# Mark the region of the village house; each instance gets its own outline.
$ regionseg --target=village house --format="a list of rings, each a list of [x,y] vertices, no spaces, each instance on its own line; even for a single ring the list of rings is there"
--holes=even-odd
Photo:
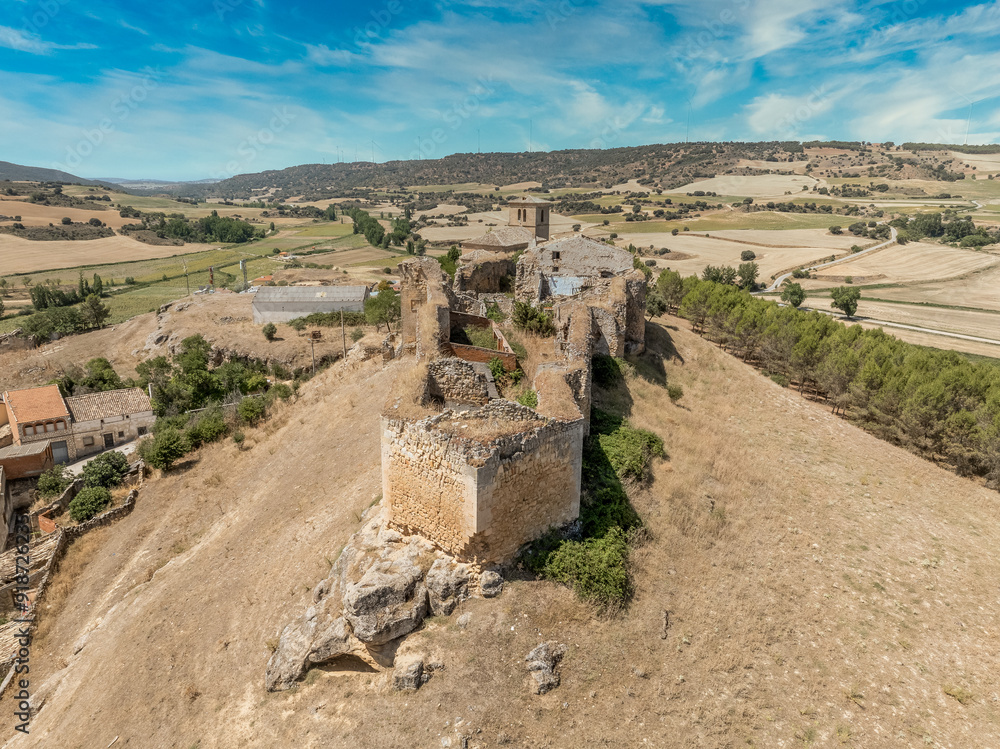
[[[156,420],[148,394],[141,389],[131,388],[67,397],[65,401],[72,417],[70,441],[70,451],[75,461],[90,455],[136,439],[147,434]]]
[[[28,461],[34,470],[44,459],[39,452],[13,449],[41,445],[50,446],[50,460],[56,464],[72,462],[86,456],[127,442],[146,434],[156,420],[149,397],[142,389],[123,389],[63,398],[56,384],[22,390],[3,392],[3,408],[0,412],[0,424],[10,424],[13,445],[0,451],[0,459],[7,468],[9,480],[15,467],[6,461]],[[19,473],[25,469],[17,467]]]
[[[53,454],[57,462],[66,462],[69,457],[68,436],[70,424],[70,414],[57,385],[49,385],[41,387],[3,392],[4,412],[0,418],[3,422],[10,424],[14,446],[20,446],[40,442],[52,442]]]

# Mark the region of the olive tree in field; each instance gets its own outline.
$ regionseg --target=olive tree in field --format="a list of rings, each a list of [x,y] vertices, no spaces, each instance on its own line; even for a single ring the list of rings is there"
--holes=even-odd
[[[848,318],[852,318],[857,310],[858,304],[860,297],[860,290],[856,288],[850,288],[843,286],[832,290],[831,294],[833,307],[842,311]]]
[[[785,285],[780,297],[782,301],[793,307],[797,308],[804,302],[806,294],[801,285],[797,283],[789,283]]]

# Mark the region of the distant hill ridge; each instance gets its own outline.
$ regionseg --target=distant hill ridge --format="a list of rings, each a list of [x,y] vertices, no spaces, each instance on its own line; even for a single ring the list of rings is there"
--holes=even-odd
[[[20,165],[0,160],[0,180],[46,182],[59,182],[95,185],[101,183],[85,179],[60,170]]]
[[[956,169],[962,168],[949,152],[968,152],[1000,146],[971,147],[939,143],[934,153],[925,148],[896,150],[901,147],[889,143],[887,153],[876,143],[839,141],[774,141],[770,142],[715,142],[679,143],[603,149],[597,148],[534,153],[460,153],[433,160],[416,158],[379,164],[368,162],[302,165],[283,169],[234,176],[211,186],[186,186],[178,193],[195,197],[246,198],[265,191],[281,201],[299,195],[312,199],[337,196],[353,190],[422,186],[475,184],[501,185],[532,181],[543,183],[546,188],[583,187],[606,188],[633,180],[656,189],[673,189],[701,178],[722,174],[756,174],[768,170],[769,164],[749,166],[740,161],[772,162],[776,171],[782,163],[810,161],[806,149],[836,149],[861,156],[886,171],[872,175],[949,181],[959,177],[957,173],[948,174],[945,165],[951,159]],[[930,153],[946,154],[945,160],[931,158]],[[868,171],[858,165],[851,171]],[[861,173],[850,176],[869,177]]]

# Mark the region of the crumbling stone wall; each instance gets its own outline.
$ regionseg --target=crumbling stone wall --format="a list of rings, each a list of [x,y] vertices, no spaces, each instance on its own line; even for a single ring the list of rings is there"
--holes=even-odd
[[[583,437],[583,419],[568,423],[554,421],[540,429],[521,435],[505,447],[506,451],[497,450],[476,473],[477,532],[471,541],[468,554],[480,559],[502,561],[511,559],[525,543],[539,537],[551,528],[565,525],[579,518]]]
[[[485,375],[478,373],[472,363],[456,358],[435,360],[428,366],[429,394],[444,401],[480,405],[485,405],[490,399],[488,382]]]
[[[383,417],[382,462],[383,486],[383,501],[387,506],[392,525],[406,533],[422,535],[444,549],[458,556],[466,549],[474,522],[472,480],[472,467],[468,465],[466,455],[454,441],[453,436],[433,429],[433,419],[414,422]]]
[[[563,525],[578,518],[582,461],[583,419],[567,423],[542,417],[532,410],[506,401],[494,401],[480,411],[480,416],[506,420],[536,422],[538,427],[483,443],[438,429],[441,419],[450,418],[450,411],[416,422],[384,417],[382,446],[383,494],[393,526],[406,533],[419,533],[456,557],[489,562],[508,561],[524,543],[538,537],[553,526]]]
[[[461,265],[457,269],[453,287],[456,292],[477,293],[501,293],[507,290],[506,285],[516,272],[516,265],[511,258],[495,253],[478,250],[463,255],[460,260]]]
[[[437,261],[431,258],[415,258],[399,263],[399,269],[402,277],[401,290],[402,323],[401,330],[403,349],[415,352],[419,358],[433,358],[446,348],[450,335],[450,308],[452,300],[449,296],[448,278]]]

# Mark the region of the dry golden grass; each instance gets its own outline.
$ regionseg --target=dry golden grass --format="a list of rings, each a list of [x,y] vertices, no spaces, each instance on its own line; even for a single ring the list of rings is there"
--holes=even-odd
[[[565,588],[512,574],[500,599],[468,601],[452,618],[433,618],[400,649],[436,654],[447,666],[417,693],[394,693],[387,674],[319,670],[296,691],[266,695],[262,676],[278,629],[311,605],[309,588],[325,575],[365,509],[379,493],[379,430],[372,404],[384,401],[400,363],[325,373],[305,386],[285,425],[242,453],[231,442],[208,447],[189,468],[148,482],[135,512],[106,531],[103,546],[77,574],[37,645],[37,685],[49,695],[29,734],[15,738],[10,746],[107,746],[117,734],[135,746],[363,747],[460,745],[466,735],[469,747],[608,747],[999,746],[996,580],[1000,577],[998,495],[874,438],[768,380],[689,332],[672,317],[650,326],[650,352],[636,361],[637,375],[615,399],[634,424],[662,435],[670,459],[653,464],[653,481],[633,497],[649,537],[632,558],[637,595],[618,618],[600,619]],[[568,644],[560,688],[541,698],[530,694],[523,657],[546,639]],[[665,397],[663,379],[685,388],[678,406]],[[87,645],[75,656],[72,645],[89,629]],[[456,625],[460,613],[472,615],[466,630]]]
[[[148,313],[111,327],[65,338],[37,349],[3,354],[3,386],[8,389],[44,384],[74,365],[82,365],[95,356],[107,357],[122,377],[135,377],[135,367],[139,362],[161,355],[166,355],[186,337],[201,333],[210,343],[247,357],[278,362],[289,369],[311,366],[312,356],[309,339],[286,324],[278,324],[278,337],[269,343],[264,337],[259,326],[252,322],[251,295],[218,294],[179,299],[164,316]],[[339,356],[344,351],[339,327],[323,329],[323,340],[315,345],[316,358]],[[361,326],[367,334],[375,334],[375,327]],[[347,345],[351,347],[350,333],[354,325],[347,329]],[[159,344],[153,343],[159,334],[167,337]],[[177,306],[190,305],[178,311]]]

